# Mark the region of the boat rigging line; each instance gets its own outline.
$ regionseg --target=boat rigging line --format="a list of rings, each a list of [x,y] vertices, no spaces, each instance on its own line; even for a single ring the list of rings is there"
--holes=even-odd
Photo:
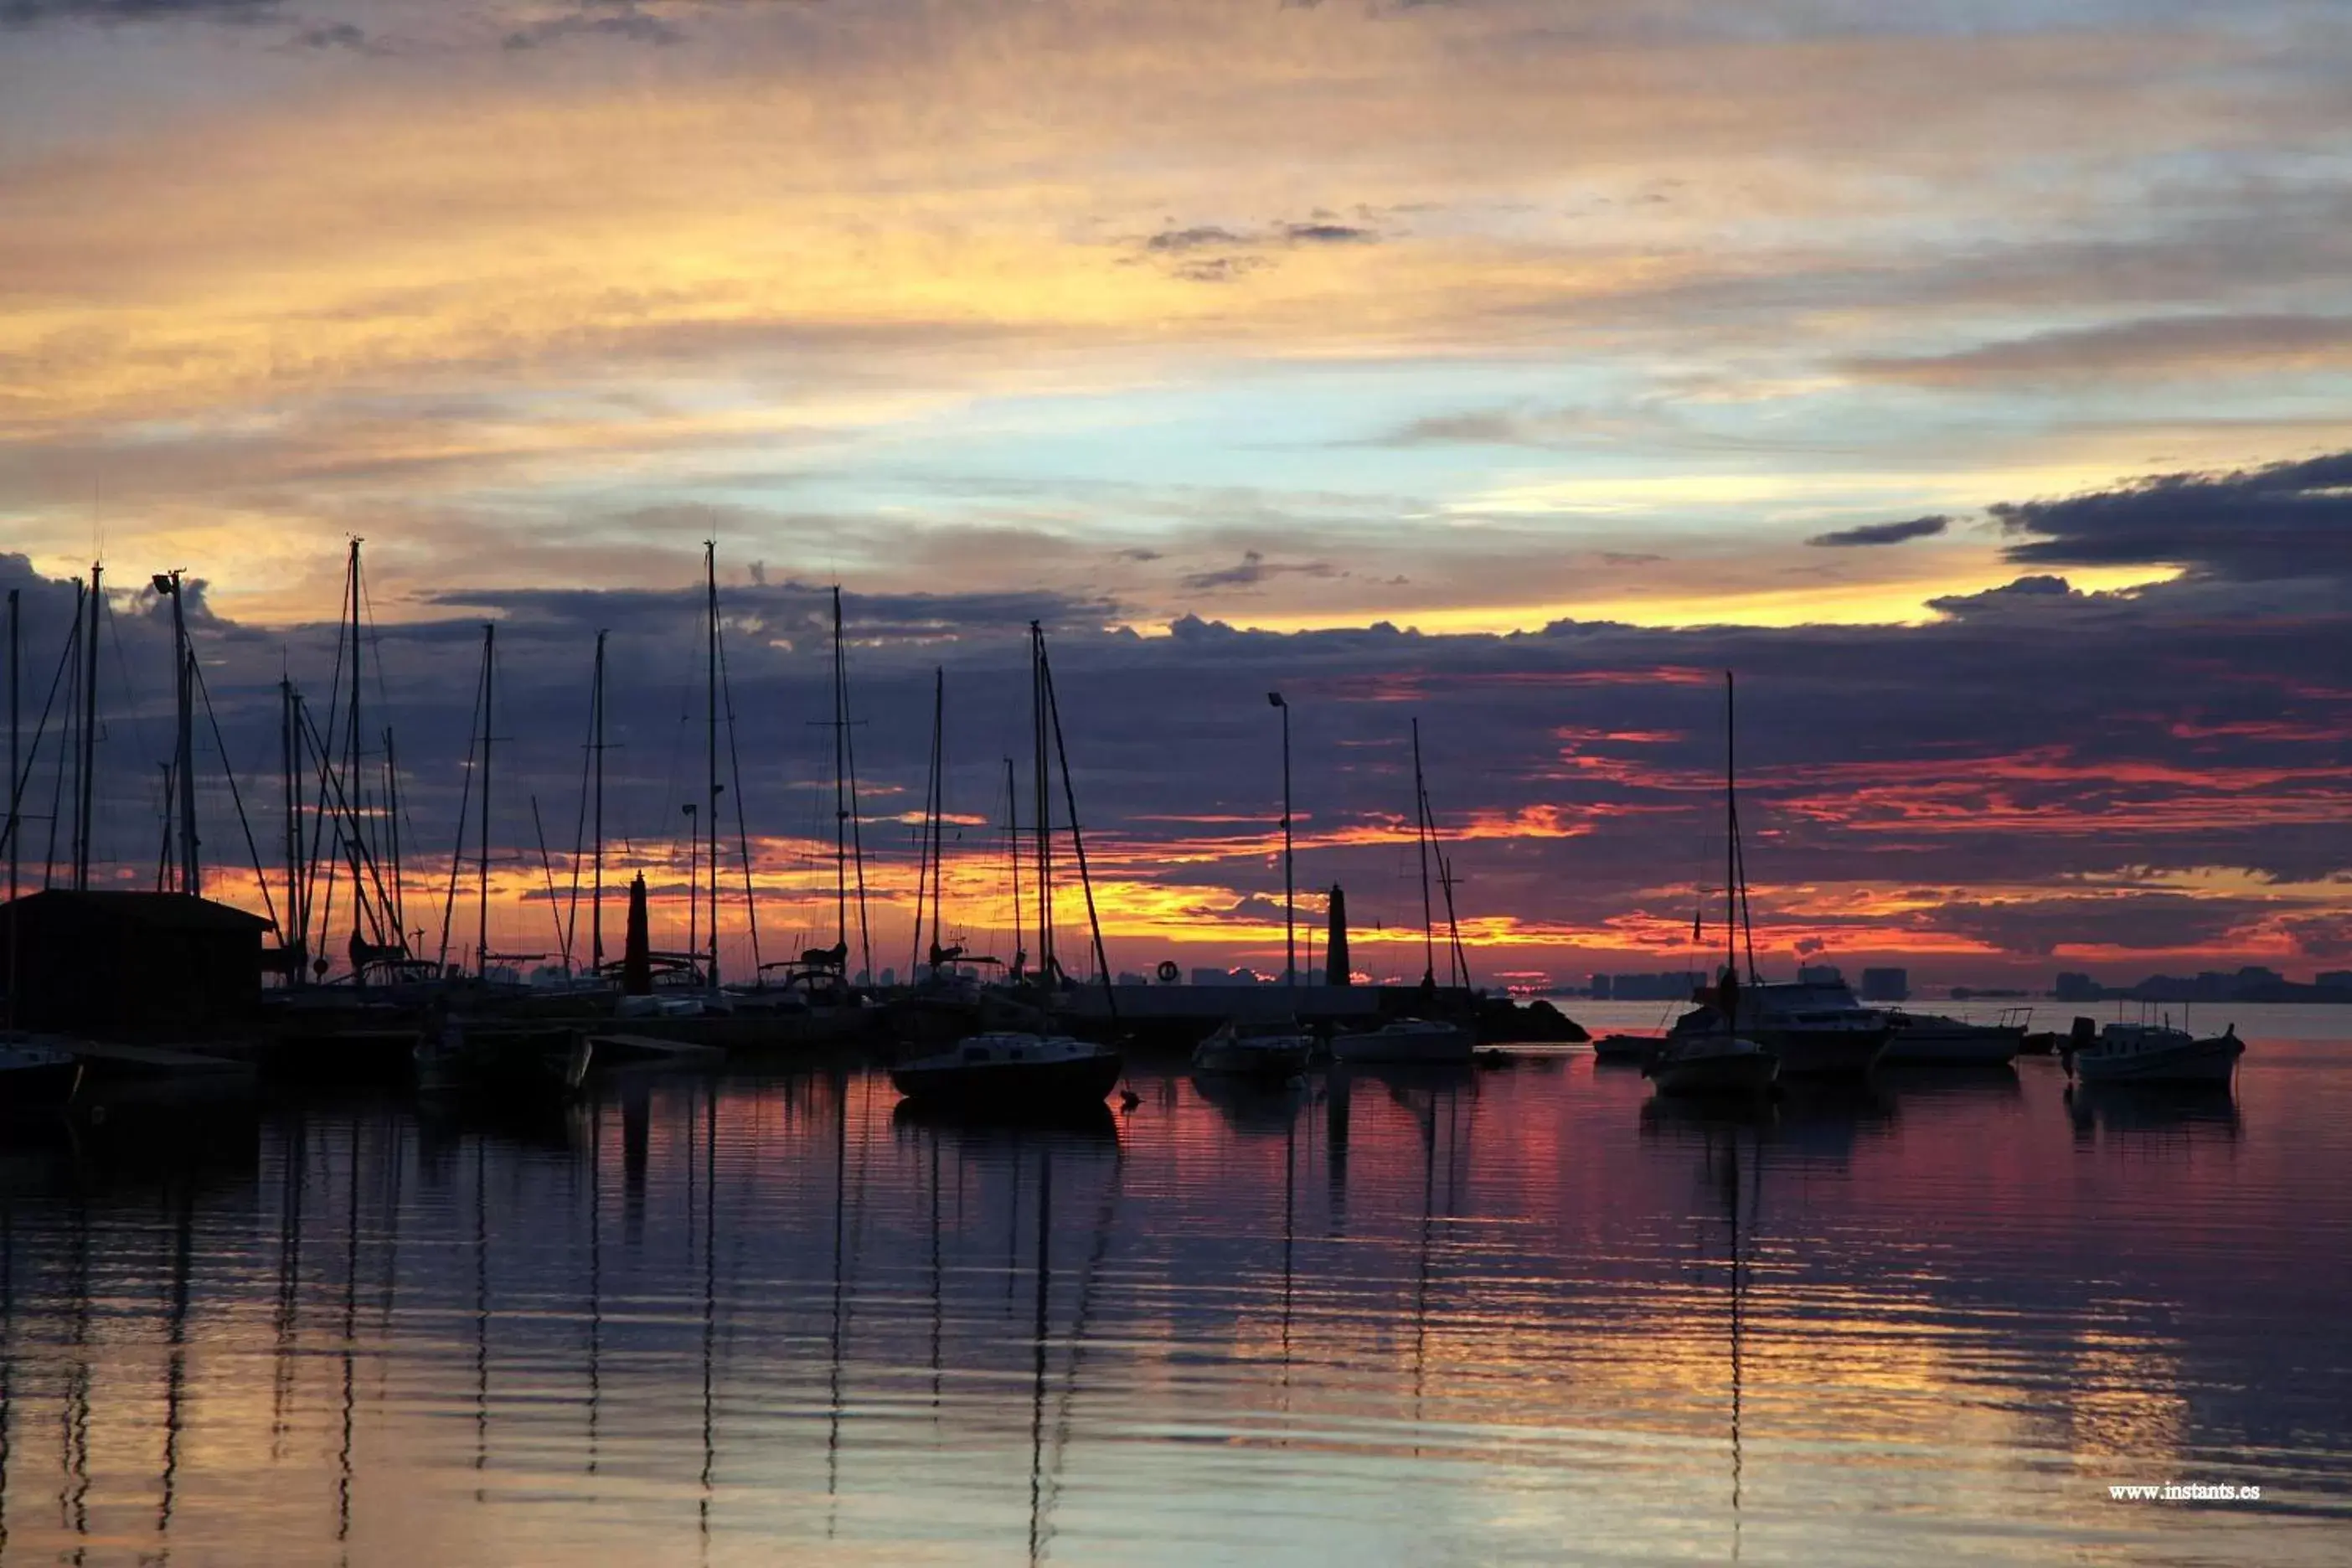
[[[450,860],[436,966],[446,973],[454,913],[454,901],[462,862],[465,824],[472,792],[479,736],[487,725],[484,709],[488,670],[487,662],[478,677],[473,714],[469,721],[468,745],[457,817],[457,835]]]

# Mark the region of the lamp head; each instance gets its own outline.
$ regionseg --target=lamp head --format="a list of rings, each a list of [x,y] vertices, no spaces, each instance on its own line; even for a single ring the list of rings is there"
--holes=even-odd
[[[1277,708],[1286,708],[1286,704],[1282,695],[1277,691],[1269,691],[1266,695],[1270,706]]]

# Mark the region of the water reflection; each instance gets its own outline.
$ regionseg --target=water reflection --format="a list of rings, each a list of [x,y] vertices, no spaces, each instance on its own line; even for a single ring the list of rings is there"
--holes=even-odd
[[[2147,1144],[2169,1133],[2185,1140],[2234,1142],[2242,1129],[2237,1099],[2228,1085],[2179,1085],[2084,1084],[2070,1084],[2065,1096],[2068,1113],[2078,1136],[2087,1138],[2096,1131]]]
[[[1689,1556],[1876,1563],[1939,1538],[1948,1556],[1999,1538],[2039,1556],[2092,1529],[2126,1555],[2172,1539],[2183,1516],[2110,1510],[2103,1487],[2146,1464],[2189,1479],[2258,1480],[2276,1504],[2194,1519],[2208,1557],[2292,1561],[2291,1514],[2345,1523],[2352,1355],[2340,1322],[2352,1207],[2330,1175],[2352,1158],[2352,1089],[2273,1053],[2250,1059],[2238,1098],[2152,1106],[2073,1095],[2045,1062],[1991,1078],[1790,1094],[1744,1112],[1656,1099],[1643,1080],[1528,1062],[1496,1073],[1336,1075],[1275,1093],[1142,1073],[1133,1112],[1026,1128],[915,1117],[866,1073],[623,1083],[567,1114],[519,1121],[377,1100],[274,1107],[234,1139],[17,1142],[0,1168],[0,1552],[228,1561],[630,1562],[1473,1559]],[[2223,1140],[2227,1159],[2147,1159]]]
[[[1194,1074],[1190,1080],[1193,1095],[1214,1109],[1236,1132],[1283,1136],[1294,1128],[1299,1117],[1315,1102],[1316,1090],[1303,1079],[1287,1085],[1216,1074]]]

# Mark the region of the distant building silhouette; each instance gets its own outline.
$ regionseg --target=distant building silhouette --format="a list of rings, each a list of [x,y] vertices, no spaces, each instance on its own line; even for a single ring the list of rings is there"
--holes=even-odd
[[[2242,1003],[2330,1001],[2346,999],[2345,983],[2352,983],[2352,972],[2323,973],[2313,984],[2299,984],[2265,966],[2249,965],[2233,972],[2204,971],[2191,976],[2155,974],[2126,986],[2105,986],[2085,973],[2059,973],[2053,994],[2061,1001],[2086,1002],[2106,999],[2187,1003]]]
[[[1606,988],[1595,993],[1609,999],[1631,1001],[1688,1001],[1696,989],[1709,983],[1709,977],[1702,972],[1680,971],[1652,973],[1621,973],[1593,977]]]

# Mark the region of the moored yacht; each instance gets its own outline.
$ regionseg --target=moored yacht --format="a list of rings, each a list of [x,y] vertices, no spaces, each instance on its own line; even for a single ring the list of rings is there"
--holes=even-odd
[[[2014,1008],[2000,1023],[1988,1025],[1933,1015],[1915,1015],[1891,1008],[1885,1014],[1891,1032],[1880,1061],[1881,1065],[1999,1066],[2010,1064],[2022,1047],[2028,1023]]]
[[[1244,1029],[1230,1020],[1200,1042],[1193,1053],[1192,1067],[1198,1072],[1282,1081],[1306,1073],[1311,1061],[1316,1043],[1313,1036],[1298,1028],[1294,1021],[1286,1020],[1278,1026]]]
[[[1441,1020],[1401,1017],[1374,1030],[1335,1036],[1331,1047],[1333,1059],[1342,1065],[1400,1064],[1446,1065],[1469,1063],[1473,1057],[1476,1041],[1470,1028]]]
[[[1123,1058],[1117,1049],[1068,1037],[1003,1032],[971,1036],[950,1051],[905,1062],[890,1070],[891,1083],[908,1099],[949,1108],[1000,1113],[1038,1112],[1103,1102],[1123,1070]]]
[[[1737,984],[1728,1026],[1718,993],[1676,1020],[1668,1036],[1669,1042],[1733,1033],[1757,1043],[1777,1058],[1780,1076],[1859,1076],[1868,1071],[1885,1050],[1890,1031],[1885,1016],[1862,1006],[1843,981]]]

